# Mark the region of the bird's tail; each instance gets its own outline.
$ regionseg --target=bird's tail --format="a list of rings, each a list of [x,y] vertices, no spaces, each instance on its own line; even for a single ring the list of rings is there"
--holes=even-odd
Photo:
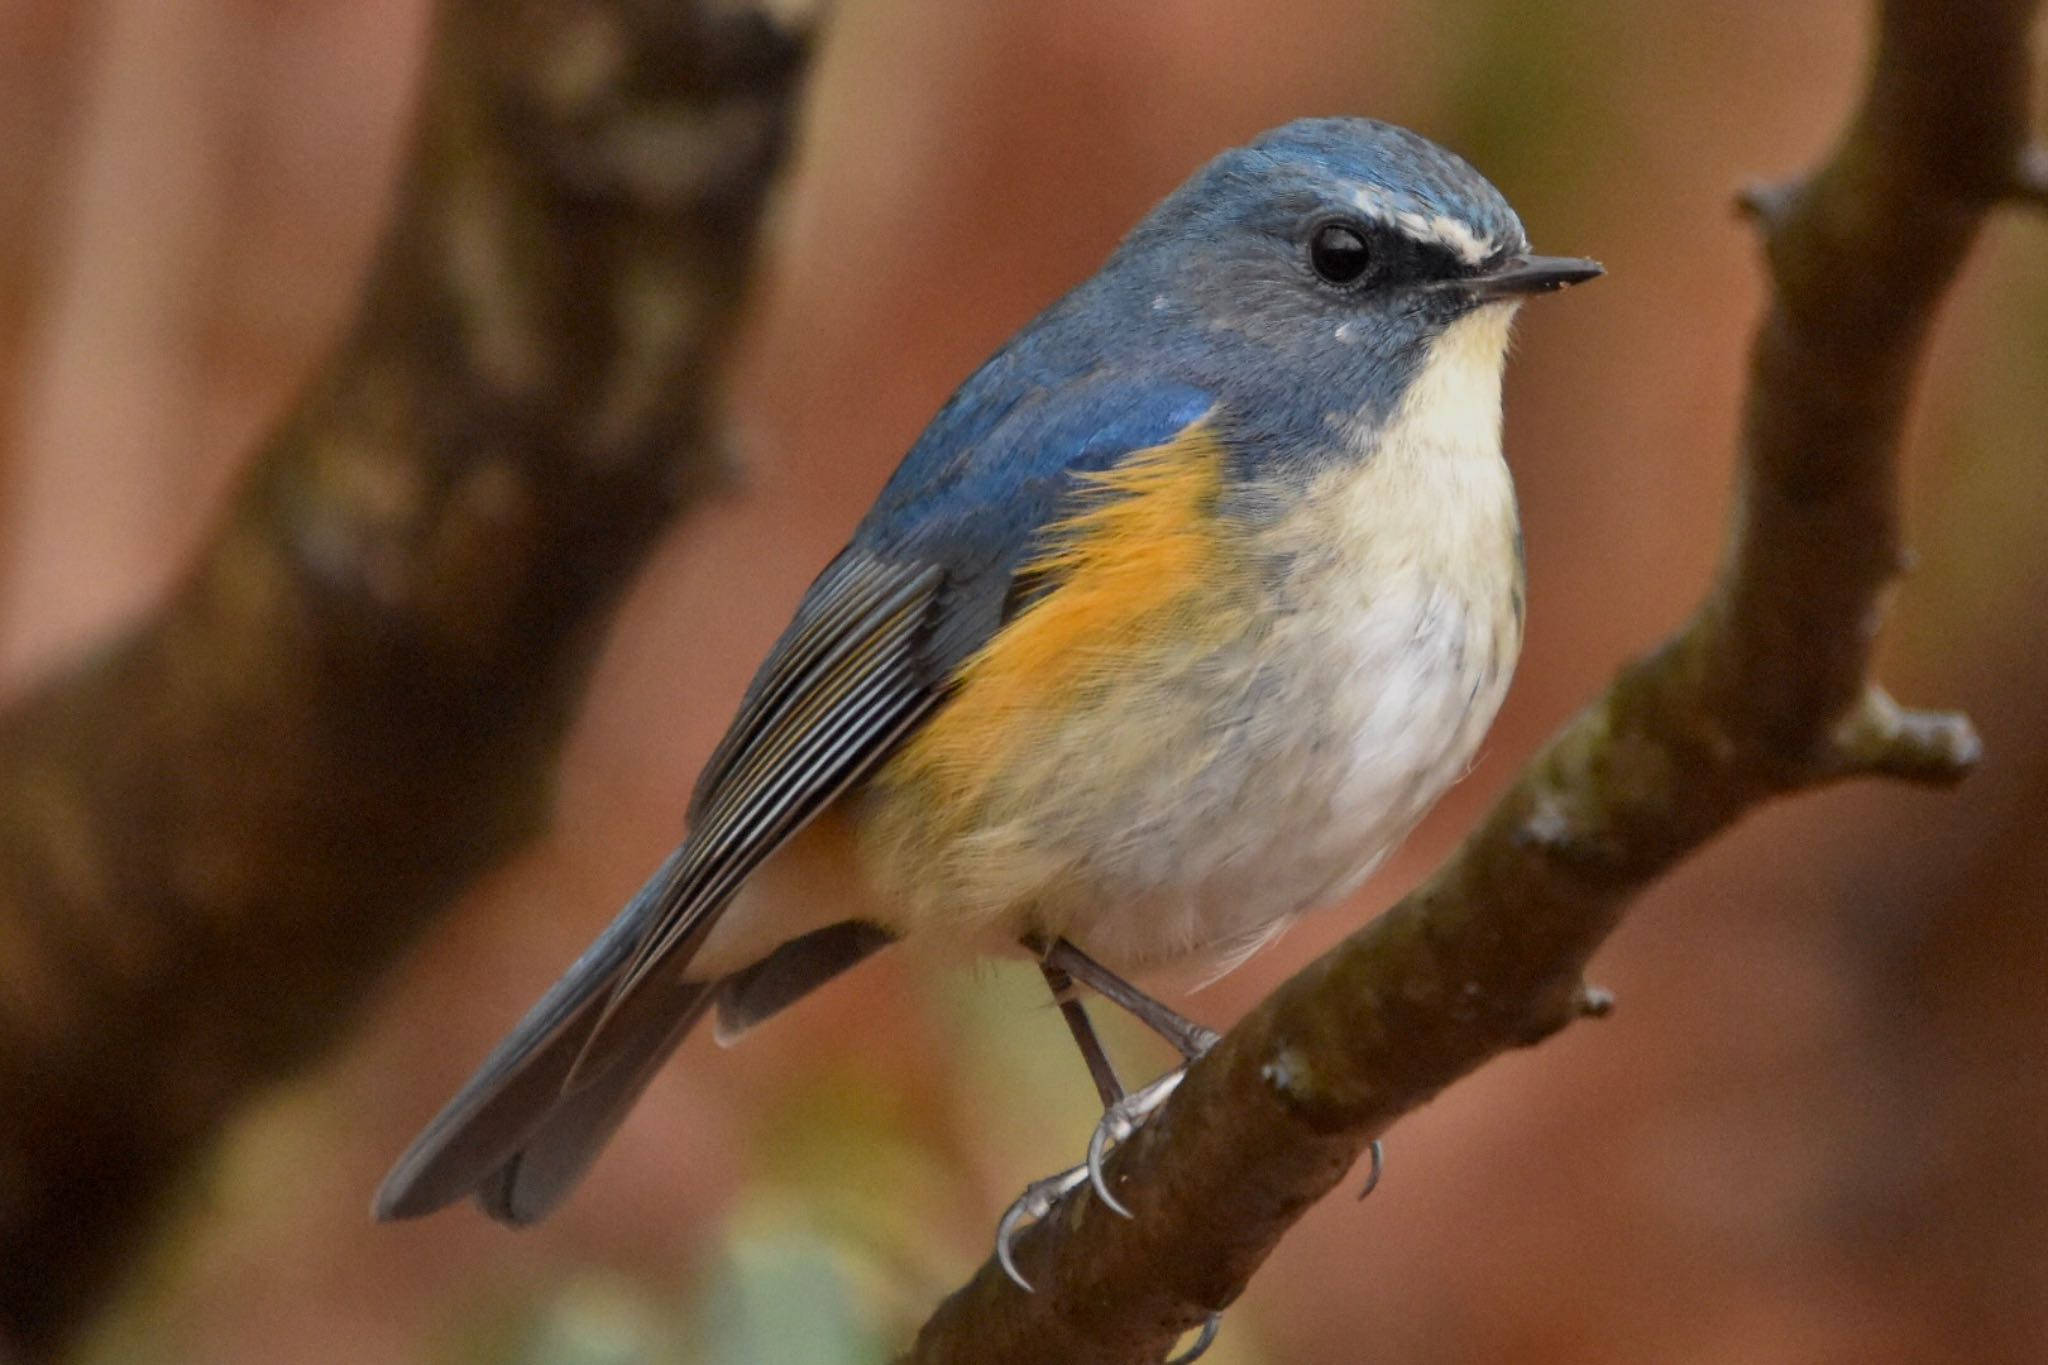
[[[475,1186],[476,1197],[491,1217],[511,1225],[526,1225],[544,1218],[574,1189],[658,1071],[713,1002],[717,985],[680,982],[635,994],[632,1004],[649,1008],[624,1021],[616,1013],[605,1023],[609,1053],[601,1070],[578,1069],[566,1089],[516,1149]]]
[[[400,1158],[380,1188],[372,1210],[379,1220],[421,1216],[472,1194],[494,1218],[519,1225],[539,1220],[571,1190],[663,1063],[713,1002],[719,983],[684,980],[685,960],[615,999],[614,989],[673,890],[680,849],[510,1034]],[[601,1019],[604,1033],[598,1051],[589,1047]]]

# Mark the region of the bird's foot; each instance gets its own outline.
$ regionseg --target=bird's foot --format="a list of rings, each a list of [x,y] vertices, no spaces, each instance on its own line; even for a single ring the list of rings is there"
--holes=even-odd
[[[1089,1141],[1085,1171],[1097,1195],[1106,1206],[1127,1219],[1134,1215],[1112,1192],[1104,1170],[1105,1160],[1112,1147],[1128,1139],[1148,1117],[1164,1104],[1184,1078],[1187,1069],[1183,1066],[1126,1096],[1106,1108]]]
[[[1009,1278],[1029,1293],[1034,1288],[1015,1265],[1012,1242],[1024,1226],[1043,1219],[1065,1196],[1084,1183],[1091,1183],[1104,1204],[1126,1219],[1132,1212],[1111,1193],[1103,1165],[1112,1146],[1125,1140],[1172,1095],[1186,1072],[1181,1067],[1108,1106],[1092,1134],[1086,1163],[1030,1184],[999,1220],[996,1239],[996,1259]]]
[[[1019,1230],[1028,1223],[1040,1220],[1068,1194],[1090,1179],[1089,1166],[1081,1165],[1032,1183],[1007,1210],[999,1222],[996,1239],[996,1257],[1005,1274],[1026,1293],[1035,1292],[1034,1287],[1022,1274],[1015,1262],[1012,1243]],[[1190,1365],[1205,1355],[1219,1334],[1222,1313],[1212,1313],[1203,1324],[1196,1339],[1185,1351],[1169,1358],[1165,1365]]]
[[[999,1264],[1007,1276],[1027,1293],[1034,1292],[1034,1287],[1016,1267],[1011,1243],[1022,1227],[1040,1220],[1068,1193],[1086,1181],[1089,1175],[1088,1167],[1081,1165],[1037,1181],[1029,1185],[999,1220],[996,1237],[996,1255]]]
[[[1004,1273],[1027,1294],[1035,1290],[1016,1265],[1012,1242],[1025,1225],[1044,1219],[1063,1198],[1085,1183],[1091,1184],[1103,1204],[1127,1219],[1134,1214],[1112,1194],[1103,1166],[1112,1147],[1128,1139],[1176,1090],[1187,1072],[1185,1065],[1109,1105],[1091,1136],[1086,1163],[1030,1184],[999,1220],[996,1237],[996,1258]],[[1191,1365],[1209,1350],[1220,1329],[1221,1313],[1211,1314],[1187,1350],[1170,1358],[1165,1365]]]

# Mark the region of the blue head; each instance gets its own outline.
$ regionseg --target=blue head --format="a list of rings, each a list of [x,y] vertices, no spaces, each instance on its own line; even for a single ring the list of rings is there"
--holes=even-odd
[[[1390,449],[1473,452],[1498,463],[1500,375],[1511,317],[1519,300],[1599,275],[1592,261],[1532,256],[1518,215],[1467,162],[1409,131],[1367,119],[1296,121],[1217,157],[1153,210],[1128,236],[1101,270],[1026,327],[961,387],[928,428],[871,512],[863,534],[879,544],[962,535],[993,563],[1010,564],[1016,548],[1057,512],[1057,492],[1072,471],[1096,469],[1207,414],[1225,435],[1237,515],[1275,516],[1308,475]],[[1004,507],[1002,547],[989,550],[985,511]]]
[[[1233,375],[1264,375],[1326,411],[1386,412],[1446,336],[1496,367],[1506,346],[1508,319],[1521,299],[1595,277],[1601,269],[1591,261],[1533,256],[1520,219],[1498,190],[1460,157],[1405,129],[1365,118],[1298,120],[1217,157],[1162,203],[1129,235],[1100,277],[1121,313],[1156,319],[1155,342],[1180,346],[1204,379],[1230,388]]]

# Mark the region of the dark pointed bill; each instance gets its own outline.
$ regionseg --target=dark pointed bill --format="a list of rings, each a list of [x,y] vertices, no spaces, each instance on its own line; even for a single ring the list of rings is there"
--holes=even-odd
[[[1474,296],[1483,299],[1501,299],[1552,292],[1594,279],[1604,274],[1604,266],[1590,259],[1529,255],[1518,255],[1508,258],[1480,275],[1467,278],[1460,283]]]

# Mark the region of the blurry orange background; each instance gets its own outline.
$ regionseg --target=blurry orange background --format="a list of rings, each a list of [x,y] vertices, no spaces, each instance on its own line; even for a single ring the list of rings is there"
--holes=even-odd
[[[880,960],[728,1053],[694,1038],[563,1213],[516,1236],[465,1210],[393,1228],[368,1223],[368,1196],[392,1156],[676,839],[690,782],[785,613],[950,387],[1037,309],[1090,270],[1143,210],[1215,150],[1300,114],[1365,113],[1408,124],[1466,153],[1518,204],[1539,249],[1600,257],[1611,278],[1526,314],[1508,384],[1508,440],[1524,503],[1532,587],[1528,655],[1485,759],[1375,884],[1185,1005],[1220,1026],[1434,865],[1543,736],[1691,609],[1721,548],[1747,336],[1762,296],[1752,237],[1730,209],[1734,188],[1811,164],[1853,102],[1869,24],[1860,2],[1294,0],[1292,4],[846,0],[819,51],[795,170],[780,200],[731,392],[745,484],[677,529],[618,622],[563,771],[554,833],[472,893],[389,988],[369,1027],[330,1065],[253,1111],[190,1193],[184,1219],[82,1354],[98,1361],[879,1361],[987,1250],[996,1215],[1025,1181],[1075,1160],[1092,1117],[1089,1083],[1030,972]],[[1922,567],[1901,590],[1884,671],[1902,697],[1971,709],[1991,757],[1959,795],[1860,785],[1767,811],[1655,889],[1595,966],[1619,1013],[1486,1069],[1392,1132],[1387,1180],[1365,1205],[1335,1196],[1296,1229],[1230,1316],[1213,1362],[2048,1360],[2048,861],[2038,849],[2048,777],[2043,600],[2048,259],[2038,222],[1999,221],[1947,312],[1915,419],[1907,498]],[[245,458],[344,324],[391,194],[427,32],[424,0],[0,0],[0,673],[10,694],[148,608],[205,536]],[[1124,1031],[1117,1046],[1143,1070],[1166,1059]]]

